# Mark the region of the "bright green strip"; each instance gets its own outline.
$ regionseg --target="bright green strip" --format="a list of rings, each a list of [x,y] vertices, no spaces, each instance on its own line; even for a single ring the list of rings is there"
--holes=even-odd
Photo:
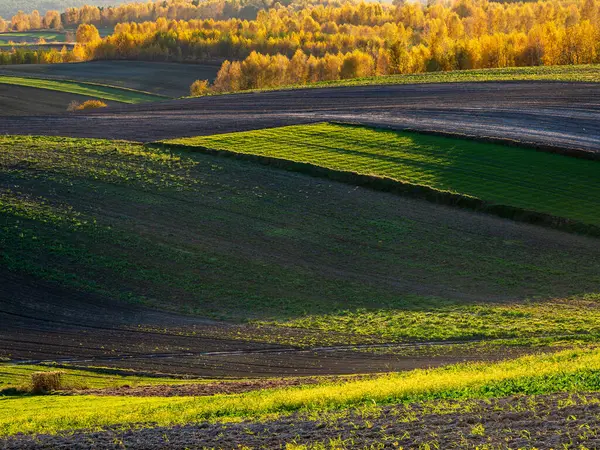
[[[0,76],[0,84],[8,84],[56,91],[87,96],[92,98],[134,104],[164,100],[165,97],[130,89],[108,86],[97,84],[72,81],[61,81],[32,78]]]
[[[517,393],[536,394],[564,391],[595,390],[600,389],[600,350],[571,350],[552,355],[536,355],[498,363],[464,364],[429,370],[418,370],[371,379],[343,383],[250,392],[245,394],[194,398],[142,398],[63,396],[7,398],[0,400],[0,437],[20,433],[54,433],[62,431],[122,424],[148,424],[165,425],[191,423],[209,420],[232,420],[257,417],[268,414],[283,414],[301,410],[322,411],[374,403],[383,404],[444,398],[470,398],[499,396]]]
[[[407,183],[427,186],[437,190],[447,191],[478,198],[490,203],[521,208],[596,225],[600,225],[600,163],[520,148],[452,138],[351,126],[327,124],[303,125],[165,141],[168,143],[284,159],[296,162],[309,163],[329,169],[390,178]]]

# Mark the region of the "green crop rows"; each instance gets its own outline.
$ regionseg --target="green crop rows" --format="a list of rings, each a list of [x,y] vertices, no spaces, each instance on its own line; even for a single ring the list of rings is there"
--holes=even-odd
[[[463,196],[478,198],[490,204],[503,205],[569,219],[592,225],[600,225],[600,163],[520,148],[414,133],[372,129],[354,126],[327,124],[304,125],[167,141],[174,144],[276,158],[316,165],[327,169],[390,178],[406,183],[426,186],[436,190],[457,193]]]

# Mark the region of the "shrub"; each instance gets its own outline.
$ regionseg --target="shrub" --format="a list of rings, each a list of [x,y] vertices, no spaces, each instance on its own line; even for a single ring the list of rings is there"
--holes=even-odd
[[[207,80],[197,80],[191,85],[190,90],[191,96],[197,97],[198,96],[202,96],[207,94],[209,89],[209,81]]]
[[[77,110],[82,110],[99,108],[103,108],[108,106],[107,104],[102,101],[98,100],[88,100],[78,106]]]
[[[50,372],[36,372],[31,375],[31,380],[32,392],[37,393],[45,393],[59,390],[64,387],[62,381],[63,372],[59,371],[54,371]]]
[[[102,101],[98,100],[89,100],[82,103],[76,101],[72,101],[66,110],[70,112],[90,109],[101,108],[107,107],[108,105]]]

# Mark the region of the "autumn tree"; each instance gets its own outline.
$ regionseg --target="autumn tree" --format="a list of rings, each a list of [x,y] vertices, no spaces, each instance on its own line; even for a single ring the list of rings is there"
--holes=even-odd
[[[97,42],[101,40],[101,38],[98,29],[93,25],[83,24],[78,27],[76,34],[76,42],[80,44],[89,44]]]
[[[59,30],[62,28],[62,23],[60,13],[57,11],[47,11],[44,17],[44,21],[43,21],[45,28]]]
[[[191,85],[190,90],[190,92],[191,96],[196,97],[206,95],[209,91],[209,81],[207,80],[197,80]]]

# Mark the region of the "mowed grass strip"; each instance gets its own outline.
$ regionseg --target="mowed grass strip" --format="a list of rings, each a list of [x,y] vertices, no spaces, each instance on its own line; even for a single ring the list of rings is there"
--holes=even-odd
[[[526,149],[459,139],[346,125],[321,123],[312,125],[284,127],[218,135],[170,140],[165,143],[280,159],[309,164],[333,170],[389,178],[402,182],[480,199],[489,204],[509,206],[593,225],[600,225],[600,163]]]
[[[20,433],[55,433],[85,428],[92,429],[114,425],[165,425],[195,423],[210,420],[237,420],[292,413],[298,411],[324,411],[375,404],[379,405],[440,399],[492,398],[517,394],[540,394],[556,392],[594,391],[600,389],[600,349],[586,350],[566,350],[557,354],[535,355],[498,363],[482,363],[462,364],[427,370],[419,370],[387,375],[373,379],[290,388],[257,391],[234,395],[216,395],[211,397],[149,398],[102,397],[84,396],[56,396],[0,398],[0,437]]]
[[[166,97],[126,88],[122,88],[98,84],[72,81],[46,80],[48,79],[5,76],[0,76],[0,84],[15,85],[56,91],[87,96],[93,98],[118,102],[134,104],[164,100]]]

